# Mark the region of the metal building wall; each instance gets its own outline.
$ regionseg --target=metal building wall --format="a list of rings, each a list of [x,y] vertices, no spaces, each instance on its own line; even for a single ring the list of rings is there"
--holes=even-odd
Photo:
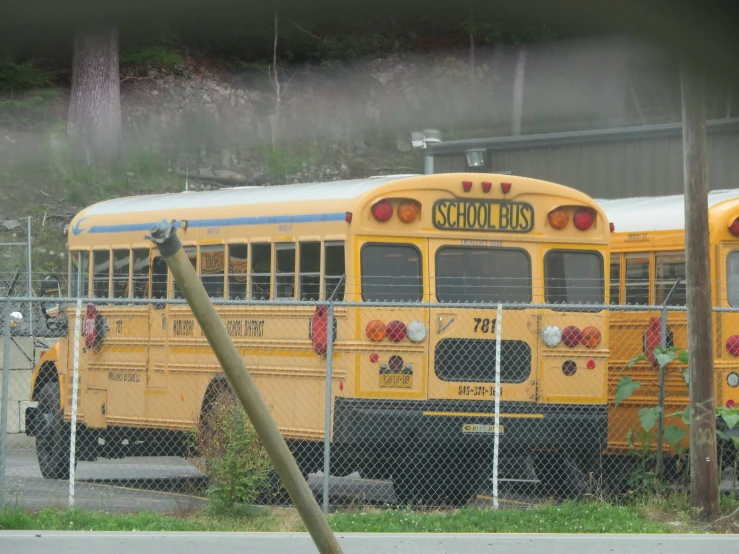
[[[470,148],[485,149],[488,168],[493,171],[510,171],[515,174],[547,180],[571,186],[598,198],[620,198],[634,196],[650,196],[683,193],[682,141],[680,125],[662,125],[637,128],[501,138],[485,140],[458,141],[438,144],[432,147],[434,158],[434,173],[467,171],[465,151]],[[708,175],[711,189],[739,188],[739,120],[711,122],[708,126]]]

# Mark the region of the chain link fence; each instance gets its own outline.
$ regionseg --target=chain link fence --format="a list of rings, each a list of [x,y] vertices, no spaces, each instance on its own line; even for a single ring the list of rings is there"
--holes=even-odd
[[[313,491],[326,510],[353,505],[438,507],[470,504],[493,507],[523,507],[569,498],[617,494],[629,487],[653,487],[658,437],[663,436],[663,476],[670,486],[679,486],[686,473],[687,426],[681,415],[689,401],[679,358],[661,368],[657,346],[688,346],[685,308],[676,306],[314,302],[276,301],[213,301]],[[61,299],[59,316],[44,320],[57,336],[36,340],[35,362],[44,359],[32,380],[32,364],[15,352],[15,330],[3,342],[12,351],[4,367],[8,421],[4,447],[4,503],[18,506],[73,505],[97,509],[183,510],[203,506],[206,501],[290,504],[232,393],[216,359],[187,305],[181,300]],[[731,408],[739,401],[739,309],[715,309],[717,405]],[[35,304],[35,314],[54,314],[48,299],[14,297],[9,305]],[[726,479],[732,482],[737,453],[726,444],[722,451]]]

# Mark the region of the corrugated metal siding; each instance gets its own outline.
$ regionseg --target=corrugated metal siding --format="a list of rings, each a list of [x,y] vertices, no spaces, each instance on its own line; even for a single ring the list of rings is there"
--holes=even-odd
[[[683,193],[682,137],[670,136],[625,139],[605,141],[547,145],[528,147],[524,144],[488,151],[492,171],[510,171],[515,174],[557,182],[581,190],[594,197],[603,198],[621,198],[633,196],[650,196]],[[708,177],[711,190],[739,187],[739,131],[712,133],[708,134]],[[457,153],[446,152],[435,155],[434,173],[465,171],[466,164],[464,150]]]

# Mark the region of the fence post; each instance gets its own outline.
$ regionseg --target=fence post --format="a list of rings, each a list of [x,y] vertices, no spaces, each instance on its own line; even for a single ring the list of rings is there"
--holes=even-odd
[[[7,420],[8,414],[8,395],[10,363],[10,332],[11,328],[10,323],[10,310],[11,304],[9,298],[3,305],[3,335],[4,341],[1,400],[0,413],[0,508],[4,508],[5,504],[5,480],[6,458]]]
[[[71,416],[70,435],[70,457],[69,462],[70,466],[69,487],[69,507],[74,506],[75,487],[76,455],[76,430],[78,399],[79,365],[79,355],[81,324],[81,311],[82,299],[78,297],[75,312],[73,364],[73,372]]]
[[[502,305],[500,302],[497,307],[496,322],[496,348],[495,371],[495,395],[494,418],[494,441],[493,464],[493,505],[496,510],[499,507],[498,500],[498,470],[499,448],[499,432],[500,410],[500,392],[501,352],[502,309]]]
[[[28,322],[29,335],[35,337],[34,328],[34,319],[33,314],[34,304],[30,299],[33,295],[32,293],[33,289],[32,284],[32,265],[31,242],[31,218],[30,215],[27,219],[27,270],[28,280],[27,293],[29,298],[28,310],[29,324]],[[35,362],[35,341],[32,341],[32,346],[33,358]]]
[[[322,505],[324,516],[328,513],[330,501],[329,503],[330,449],[332,410],[332,384],[333,380],[332,376],[333,370],[332,366],[333,350],[334,306],[334,302],[330,302],[327,309],[326,370],[325,395],[324,449],[323,488],[323,500]]]

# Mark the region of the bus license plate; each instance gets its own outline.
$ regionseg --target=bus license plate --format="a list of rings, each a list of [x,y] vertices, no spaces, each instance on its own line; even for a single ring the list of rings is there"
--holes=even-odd
[[[400,374],[382,374],[380,377],[380,387],[387,388],[412,388],[412,375]]]

